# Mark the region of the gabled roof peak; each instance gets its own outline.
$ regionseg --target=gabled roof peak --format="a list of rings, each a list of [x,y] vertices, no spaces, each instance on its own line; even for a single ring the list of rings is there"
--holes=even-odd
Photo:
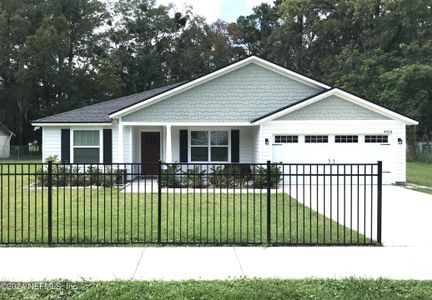
[[[276,64],[254,55],[252,55],[208,74],[190,81],[177,87],[155,96],[144,102],[140,102],[125,108],[113,112],[108,116],[111,118],[118,118],[125,115],[153,104],[175,95],[183,92],[212,80],[246,66],[252,63],[271,71],[314,88],[318,91],[322,91],[324,89],[329,89],[332,87],[321,82]]]

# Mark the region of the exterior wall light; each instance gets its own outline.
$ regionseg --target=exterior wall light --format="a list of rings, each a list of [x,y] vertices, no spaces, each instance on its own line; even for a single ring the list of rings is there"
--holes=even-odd
[[[269,145],[269,138],[265,138],[265,145]]]
[[[403,140],[400,138],[398,138],[398,144],[401,145],[403,144]]]

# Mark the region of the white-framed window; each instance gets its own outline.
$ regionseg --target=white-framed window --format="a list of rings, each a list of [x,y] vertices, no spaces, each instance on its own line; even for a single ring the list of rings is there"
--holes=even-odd
[[[305,143],[328,143],[328,136],[326,135],[306,135],[305,138]]]
[[[386,135],[365,135],[365,143],[388,143],[388,136]]]
[[[358,143],[358,136],[356,135],[336,135],[335,138],[335,143]]]
[[[296,135],[276,135],[275,138],[275,143],[298,143],[298,136]]]
[[[101,130],[73,130],[71,147],[72,145],[72,153],[73,163],[100,163],[102,157],[101,153],[102,149],[101,144],[102,139],[101,136]]]
[[[209,130],[193,129],[189,131],[189,162],[230,162],[230,131],[221,129],[215,130]]]

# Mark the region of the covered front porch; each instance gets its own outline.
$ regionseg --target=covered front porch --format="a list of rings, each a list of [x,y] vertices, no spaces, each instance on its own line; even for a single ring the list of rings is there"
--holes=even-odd
[[[179,162],[186,163],[207,163],[211,162],[218,163],[250,163],[259,161],[259,126],[249,126],[227,125],[220,126],[174,125],[130,124],[126,124],[119,122],[117,130],[113,130],[113,161],[121,163],[156,163],[160,160],[167,163]],[[153,167],[149,165],[142,165],[142,173],[154,173]]]

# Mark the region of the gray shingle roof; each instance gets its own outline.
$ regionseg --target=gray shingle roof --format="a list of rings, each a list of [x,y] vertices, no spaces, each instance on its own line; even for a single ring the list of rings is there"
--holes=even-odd
[[[125,108],[135,104],[153,97],[161,93],[169,90],[183,84],[184,82],[178,83],[162,87],[139,93],[91,105],[73,110],[50,116],[33,121],[33,123],[110,123],[112,119],[108,116],[114,112]]]

